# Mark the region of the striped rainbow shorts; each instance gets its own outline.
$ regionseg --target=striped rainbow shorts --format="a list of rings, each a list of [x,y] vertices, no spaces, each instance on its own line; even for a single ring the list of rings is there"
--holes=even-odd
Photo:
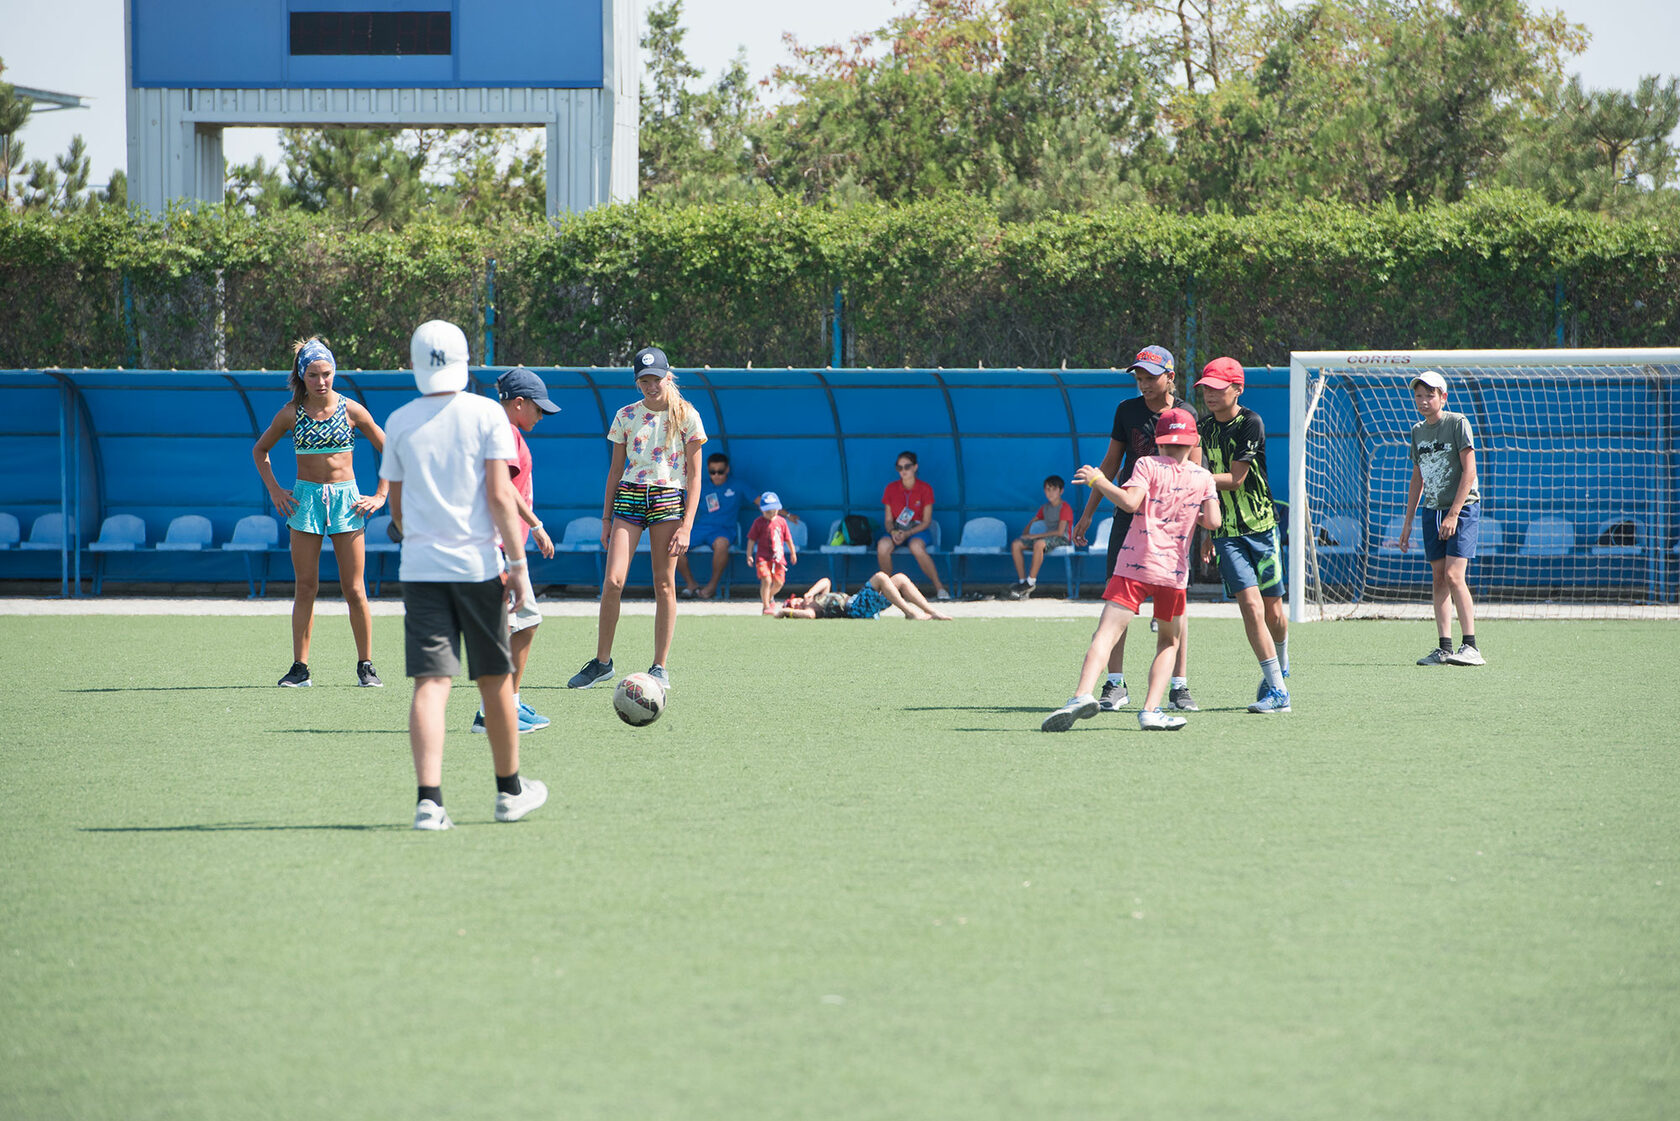
[[[684,489],[657,485],[621,483],[615,495],[613,505],[613,518],[639,526],[649,526],[683,518],[686,494]]]

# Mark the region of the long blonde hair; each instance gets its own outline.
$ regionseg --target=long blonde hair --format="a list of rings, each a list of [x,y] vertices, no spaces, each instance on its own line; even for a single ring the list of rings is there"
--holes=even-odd
[[[678,386],[674,370],[668,370],[665,375],[668,417],[669,421],[666,426],[667,456],[673,464],[677,456],[685,452],[686,444],[683,435],[690,406],[687,403]],[[674,449],[671,445],[673,431],[677,444]]]

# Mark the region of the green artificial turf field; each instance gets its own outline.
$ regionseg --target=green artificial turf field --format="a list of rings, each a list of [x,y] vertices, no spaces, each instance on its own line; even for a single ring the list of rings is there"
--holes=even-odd
[[[612,716],[608,691],[560,687],[592,651],[593,619],[550,619],[538,638],[525,697],[555,723],[523,740],[523,771],[552,785],[549,804],[520,824],[494,825],[488,743],[465,732],[475,703],[464,681],[453,697],[444,789],[456,830],[415,834],[399,618],[375,620],[384,690],[357,690],[344,619],[317,622],[314,690],[274,689],[288,659],[285,618],[1,618],[0,788],[0,1118],[537,1118],[585,1119],[1667,1118],[1680,1100],[1680,771],[1674,623],[1484,623],[1485,670],[1414,668],[1431,637],[1428,623],[1315,623],[1293,631],[1293,715],[1245,715],[1258,677],[1236,621],[1194,621],[1191,682],[1204,708],[1181,734],[1140,734],[1132,710],[1046,736],[1037,725],[1070,691],[1091,621],[1014,619],[800,623],[736,617],[685,617],[679,626],[671,708],[656,726],[632,731]],[[619,672],[646,666],[652,621],[627,617],[620,630]],[[1134,701],[1150,638],[1133,634]]]

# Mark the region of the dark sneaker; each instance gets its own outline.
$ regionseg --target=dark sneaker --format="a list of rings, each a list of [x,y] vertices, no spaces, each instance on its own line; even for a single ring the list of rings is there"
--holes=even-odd
[[[1172,687],[1169,691],[1169,703],[1172,708],[1182,711],[1199,711],[1199,707],[1192,696],[1187,685]]]
[[[659,681],[663,689],[668,693],[671,689],[671,685],[668,672],[663,665],[655,664],[648,669],[647,674]]]
[[[1099,711],[1110,712],[1118,711],[1129,702],[1129,695],[1125,684],[1105,681],[1098,699]]]
[[[604,664],[593,658],[568,680],[568,688],[579,689],[589,687],[612,679],[614,675],[613,664],[611,659]]]
[[[312,687],[312,682],[308,666],[301,662],[294,662],[291,668],[277,683],[280,687]]]
[[[1437,646],[1424,656],[1418,659],[1416,664],[1420,666],[1436,666],[1448,664],[1454,655],[1449,651]]]
[[[1460,666],[1481,666],[1486,664],[1485,660],[1476,647],[1465,644],[1461,644],[1454,653],[1448,656],[1445,660],[1450,664]]]
[[[1093,718],[1099,710],[1098,702],[1087,693],[1070,699],[1065,705],[1048,715],[1041,724],[1041,730],[1045,732],[1063,732],[1069,730],[1076,720]]]
[[[357,665],[358,686],[363,687],[383,687],[384,684],[375,671],[371,661],[360,661]]]
[[[1011,586],[1008,593],[1010,598],[1018,600],[1027,598],[1030,594],[1032,586],[1024,581],[1019,581]]]
[[[700,598],[699,588],[686,587],[679,590],[678,594],[680,599],[689,600],[696,600]]]

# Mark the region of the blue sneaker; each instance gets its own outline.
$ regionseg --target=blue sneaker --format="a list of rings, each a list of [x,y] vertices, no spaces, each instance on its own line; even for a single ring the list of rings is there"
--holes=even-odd
[[[538,730],[548,727],[551,722],[547,717],[539,714],[529,705],[521,701],[518,706],[519,717],[521,724],[521,732]]]
[[[517,717],[517,729],[520,735],[548,726],[549,721],[542,717],[535,717],[542,723],[535,723],[529,719],[523,710],[525,706],[521,704]],[[484,714],[480,712],[476,714],[470,730],[475,734],[488,734]]]
[[[614,675],[613,664],[610,658],[605,664],[592,658],[578,672],[569,679],[567,687],[575,689],[588,688],[594,685],[611,680]]]
[[[1263,677],[1258,686],[1256,694],[1256,703],[1264,700],[1269,687]]]
[[[1291,712],[1290,697],[1286,691],[1276,688],[1267,690],[1264,696],[1248,707],[1249,713],[1266,714]]]

